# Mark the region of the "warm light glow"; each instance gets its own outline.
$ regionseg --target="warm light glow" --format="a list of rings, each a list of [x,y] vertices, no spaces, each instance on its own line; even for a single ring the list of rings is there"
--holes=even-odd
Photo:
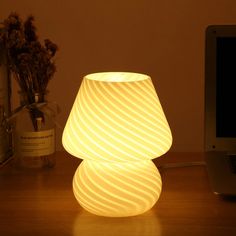
[[[110,163],[106,162],[84,160],[77,169],[73,181],[73,186],[74,194],[79,203],[88,211],[97,215],[113,217],[130,216],[137,215],[145,212],[151,208],[155,204],[159,197],[162,184],[160,175],[155,165],[149,160],[145,161],[121,163],[117,162]]]
[[[172,138],[169,126],[164,115],[161,105],[150,77],[145,75],[128,73],[117,73],[99,73],[86,76],[83,81],[73,106],[64,131],[62,140],[64,148],[71,154],[77,157],[84,159],[107,161],[133,161],[153,159],[164,154],[170,147],[172,142]],[[118,77],[123,78],[124,82],[109,82]],[[132,82],[128,82],[130,76]]]
[[[121,72],[106,72],[92,74],[85,76],[73,106],[64,130],[62,140],[64,148],[71,154],[84,160],[76,172],[73,183],[74,192],[77,199],[83,207],[94,214],[106,216],[129,216],[143,213],[152,207],[158,199],[161,189],[161,181],[159,173],[150,159],[158,157],[162,155],[168,151],[172,143],[172,138],[170,129],[150,77],[142,74]]]

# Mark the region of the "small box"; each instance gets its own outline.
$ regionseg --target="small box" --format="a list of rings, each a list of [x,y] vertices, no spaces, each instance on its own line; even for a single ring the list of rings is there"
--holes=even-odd
[[[10,83],[9,72],[7,67],[6,58],[6,54],[4,53],[4,49],[1,44],[0,47],[0,164],[7,160],[11,155],[12,151],[12,139],[11,134],[7,131],[7,127],[8,125],[5,118],[9,117],[11,109],[10,108]]]

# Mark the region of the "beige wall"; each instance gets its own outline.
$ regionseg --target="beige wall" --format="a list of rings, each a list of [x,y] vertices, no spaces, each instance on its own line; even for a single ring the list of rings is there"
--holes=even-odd
[[[203,151],[203,122],[204,100],[204,32],[207,25],[212,24],[236,24],[236,0],[230,0],[104,0],[69,0],[65,1],[59,0],[36,1],[30,0],[0,0],[0,19],[7,17],[10,11],[16,11],[23,17],[32,13],[35,17],[40,36],[44,38],[50,38],[59,44],[60,48],[57,58],[57,72],[49,87],[52,100],[57,101],[62,110],[58,120],[63,127],[64,125],[77,91],[81,82],[82,76],[88,73],[102,71],[131,71],[147,73],[152,77],[173,133],[174,141],[172,151]],[[60,144],[61,131],[58,135],[58,143]]]

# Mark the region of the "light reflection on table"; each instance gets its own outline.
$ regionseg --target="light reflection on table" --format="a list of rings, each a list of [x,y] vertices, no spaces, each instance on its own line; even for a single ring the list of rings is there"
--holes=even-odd
[[[77,216],[74,222],[73,231],[73,236],[78,236],[87,235],[85,236],[94,235],[100,235],[104,236],[108,235],[119,236],[127,235],[138,236],[146,235],[151,236],[157,236],[161,235],[161,225],[158,218],[154,213],[155,212],[150,211],[141,215],[133,217],[115,218],[104,217],[93,215],[82,210]]]

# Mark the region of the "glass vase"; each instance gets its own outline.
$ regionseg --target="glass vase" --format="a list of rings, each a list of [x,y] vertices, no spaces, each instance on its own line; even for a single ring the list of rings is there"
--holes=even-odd
[[[56,161],[55,156],[55,139],[56,135],[55,118],[56,114],[54,110],[47,101],[45,94],[36,93],[29,97],[30,96],[21,92],[20,95],[20,100],[21,106],[18,111],[16,115],[13,132],[14,138],[14,155],[15,163],[17,167],[33,168],[54,167]]]

